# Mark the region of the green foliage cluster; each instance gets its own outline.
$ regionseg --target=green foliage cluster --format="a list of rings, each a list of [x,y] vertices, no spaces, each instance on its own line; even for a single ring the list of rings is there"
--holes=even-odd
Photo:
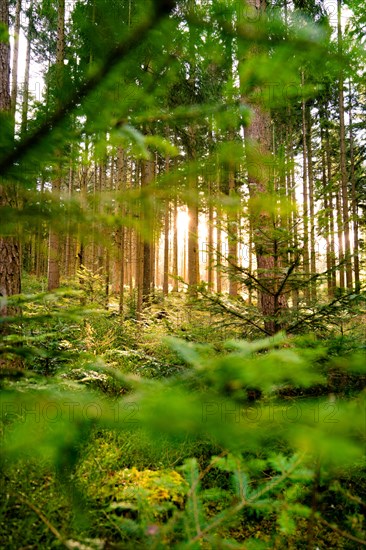
[[[97,506],[107,507],[108,511],[129,518],[134,517],[143,522],[162,521],[174,512],[174,508],[183,508],[188,486],[180,474],[173,470],[147,470],[140,471],[134,467],[130,469],[115,470],[115,459],[108,470],[106,460],[100,461],[104,454],[104,444],[99,447],[100,453],[92,462],[84,461],[78,472],[78,477],[90,500],[95,501]],[[103,463],[103,470],[100,469]]]
[[[208,294],[205,285],[198,288],[204,299],[184,307],[179,296],[168,299],[159,296],[138,316],[136,291],[130,288],[123,317],[116,314],[118,298],[106,296],[106,279],[101,270],[81,266],[72,287],[49,293],[24,276],[29,293],[9,298],[8,305],[22,309],[22,315],[1,319],[0,356],[8,363],[19,358],[23,369],[1,369],[1,482],[5,495],[0,505],[0,546],[10,550],[28,547],[50,549],[59,546],[82,549],[123,548],[352,548],[365,545],[365,369],[364,294],[335,294],[333,302],[324,305],[322,298],[282,311],[280,322],[288,331],[260,341],[264,316],[252,302]],[[290,114],[299,127],[302,101],[314,104],[332,91],[345,61],[364,55],[357,44],[341,60],[320,2],[294,2],[295,8],[306,10],[317,21],[286,11],[286,25],[274,8],[267,17],[255,18],[242,3],[219,0],[190,2],[78,0],[67,23],[70,38],[61,75],[65,86],[58,86],[59,71],[55,65],[57,4],[49,0],[37,3],[29,25],[37,59],[49,62],[46,77],[47,102],[30,101],[35,116],[27,122],[29,133],[13,138],[9,115],[0,115],[9,130],[0,135],[2,186],[15,187],[14,204],[1,204],[4,237],[14,234],[26,243],[28,235],[42,237],[46,227],[61,232],[66,229],[88,247],[91,232],[102,243],[124,226],[147,238],[166,201],[203,207],[216,200],[223,215],[237,213],[238,202],[229,195],[228,170],[237,165],[235,188],[240,188],[250,172],[261,173],[267,161],[279,182],[285,170],[281,149],[269,159],[248,145],[246,152],[239,138],[257,107],[272,108],[277,125]],[[287,283],[292,257],[301,253],[301,234],[296,247],[290,248],[292,227],[283,227],[282,219],[297,221],[296,207],[279,197],[271,178],[268,194],[249,199],[244,191],[242,206],[251,209],[250,223],[265,209],[272,220],[271,244],[283,243],[285,263],[272,273],[288,294],[309,284],[298,270],[292,273],[293,287]],[[133,166],[156,156],[160,163],[174,156],[177,165],[142,192],[125,176],[99,198],[85,168],[90,165],[101,167],[107,153],[122,148]],[[80,177],[71,200],[63,195],[57,202],[48,192],[57,171],[57,159]],[[362,161],[356,167],[358,197],[364,197]],[[218,199],[208,197],[207,183],[217,177]],[[244,272],[236,276],[250,290],[253,279]],[[359,18],[358,35],[365,19],[354,1],[349,0]],[[360,82],[359,64],[348,74]],[[326,208],[319,215],[319,227],[325,228]],[[300,150],[299,144],[292,143],[292,162]],[[7,31],[0,26],[0,41],[9,39]],[[314,189],[319,193],[324,181],[319,177]],[[190,186],[196,179],[198,201]],[[338,152],[329,159],[338,164]],[[233,51],[237,65],[233,71]]]
[[[51,548],[54,535],[42,518],[62,529],[61,538],[94,547],[112,540],[123,548],[138,544],[148,547],[239,547],[243,540],[248,547],[274,547],[285,543],[295,549],[299,535],[308,543],[326,547],[330,529],[335,528],[335,548],[352,548],[352,540],[339,535],[339,530],[360,541],[365,535],[362,521],[364,476],[364,368],[362,343],[346,336],[322,342],[311,336],[288,339],[282,335],[258,341],[229,340],[221,351],[207,343],[194,344],[187,324],[187,341],[170,336],[164,343],[154,345],[157,357],[163,357],[166,345],[181,368],[172,376],[152,379],[130,363],[107,365],[94,354],[109,356],[105,351],[112,342],[118,357],[118,345],[127,348],[124,338],[118,340],[114,317],[90,318],[87,328],[82,324],[84,347],[89,334],[89,353],[95,362],[80,368],[59,366],[61,377],[24,377],[20,382],[3,380],[2,402],[3,480],[9,494],[7,505],[2,509],[3,518],[11,524],[17,506],[27,509],[24,517],[37,516],[39,529],[47,532],[43,548]],[[26,455],[31,465],[34,455],[41,466],[34,478],[35,500],[17,476]],[[152,357],[154,353],[151,335],[156,322],[153,315],[149,324],[142,324],[134,339],[147,346]],[[62,519],[50,504],[56,500],[63,503],[65,514]],[[44,483],[54,487],[50,502],[44,500]],[[4,533],[6,544],[12,546],[8,529]]]

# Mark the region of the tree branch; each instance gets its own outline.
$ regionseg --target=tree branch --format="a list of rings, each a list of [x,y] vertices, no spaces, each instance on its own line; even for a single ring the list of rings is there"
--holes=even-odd
[[[258,325],[253,321],[247,318],[246,316],[235,310],[230,308],[228,305],[223,303],[218,297],[214,297],[211,295],[205,293],[200,290],[200,294],[210,301],[212,303],[218,305],[227,312],[235,316],[249,324],[268,336],[272,335],[262,327]]]
[[[255,500],[259,498],[281,483],[299,466],[303,459],[303,455],[289,467],[289,469],[260,489],[250,497],[247,499],[243,499],[235,506],[229,509],[222,515],[215,519],[201,531],[201,533],[192,539],[190,543],[196,542],[205,536],[208,532],[217,527],[225,520],[233,517],[246,506],[249,506],[255,502]]]
[[[6,175],[15,163],[21,161],[27,154],[41,143],[54,129],[59,127],[62,122],[68,115],[73,110],[77,107],[79,103],[89,95],[103,80],[126,56],[140,45],[142,38],[154,28],[167,15],[171,12],[175,5],[174,0],[156,0],[152,1],[153,11],[144,21],[133,30],[129,37],[112,50],[103,64],[83,83],[76,89],[71,98],[62,105],[33,132],[25,137],[17,146],[1,159],[0,164],[0,173],[2,176]]]
[[[354,536],[347,532],[342,530],[337,526],[328,522],[323,518],[320,516],[318,516],[319,521],[324,525],[337,533],[344,538],[346,538],[355,542],[359,544],[359,545],[366,546],[366,541]]]

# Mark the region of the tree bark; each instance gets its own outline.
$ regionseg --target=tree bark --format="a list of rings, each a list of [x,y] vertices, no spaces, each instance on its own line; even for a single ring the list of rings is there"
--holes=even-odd
[[[322,185],[323,189],[324,224],[324,236],[326,240],[326,257],[327,279],[327,290],[329,298],[333,296],[332,279],[332,271],[331,236],[331,227],[329,215],[330,210],[330,206],[327,184],[326,159],[325,148],[326,147],[324,135],[324,115],[321,108],[319,112],[320,116],[320,132],[321,154]]]
[[[237,216],[236,212],[229,212],[227,221],[228,239],[228,256],[229,264],[234,264],[236,266],[238,263],[238,239]],[[235,277],[235,268],[230,269],[230,265],[229,266],[229,295],[233,297],[238,296],[238,283]],[[229,182],[229,197],[235,197],[235,176],[234,167],[230,165],[228,174]]]
[[[191,200],[188,206],[188,273],[189,295],[194,298],[197,294],[197,290],[196,287],[199,281],[199,252],[198,229],[199,214],[198,201],[197,179],[195,174],[189,174],[189,186],[191,194]],[[192,154],[191,159],[194,158]]]
[[[315,216],[314,193],[314,177],[312,153],[312,131],[311,118],[310,105],[306,103],[305,109],[306,123],[307,161],[309,193],[309,211],[310,233],[310,268],[312,277],[316,276],[316,264],[315,241]],[[315,280],[313,280],[310,285],[310,291],[311,299],[315,300],[317,296],[317,290]]]
[[[177,219],[178,211],[177,198],[175,195],[174,202],[173,228],[173,278],[174,276],[173,285],[173,292],[178,292],[179,289],[178,280],[179,271],[178,266],[178,234]]]
[[[213,182],[209,181],[208,192],[208,219],[207,252],[206,256],[207,266],[207,279],[208,291],[211,292],[213,291],[213,247],[214,243],[213,234],[214,212],[212,203],[213,195],[212,183]]]
[[[51,227],[49,235],[48,273],[48,290],[51,291],[58,288],[60,284],[60,247],[59,236]],[[64,57],[65,47],[65,0],[59,0],[58,9],[57,38],[56,66],[57,84],[60,90],[62,89]],[[53,194],[56,200],[59,198],[62,180],[62,171],[61,160],[58,160],[56,168],[56,175],[52,185]],[[56,151],[56,157],[60,157],[60,151]],[[60,105],[60,98],[58,98],[58,104]]]
[[[271,336],[282,328],[279,318],[281,310],[287,307],[287,302],[284,295],[278,292],[278,270],[281,260],[276,240],[273,234],[273,214],[263,206],[259,206],[259,211],[252,212],[251,218],[253,225],[253,240],[256,253],[258,289],[258,304],[264,320],[264,329]],[[251,123],[245,130],[249,191],[251,199],[263,196],[274,197],[270,179],[271,166],[266,166],[265,162],[271,153],[272,132],[270,115],[257,103],[251,103],[252,114]],[[249,0],[248,4],[257,15],[265,9],[265,2],[259,2],[255,0]],[[254,46],[250,55],[254,55],[259,52]],[[245,85],[241,81],[241,87]],[[244,60],[239,59],[239,63]]]
[[[339,118],[340,124],[339,128],[340,134],[340,162],[341,182],[342,204],[342,221],[344,237],[344,248],[345,260],[346,280],[347,288],[352,289],[352,262],[351,257],[350,234],[349,212],[348,189],[348,178],[346,162],[345,118],[344,109],[344,82],[343,71],[341,67],[339,78]],[[337,26],[338,52],[341,59],[343,50],[342,41],[343,43],[341,23],[341,0],[337,0],[338,25]]]
[[[219,204],[217,203],[215,224],[216,228],[216,240],[217,244],[216,265],[216,290],[219,295],[222,291],[222,269],[221,271],[222,259],[221,255],[222,253],[222,235],[221,230],[222,232],[221,221],[221,209]],[[220,191],[219,194],[220,197]]]
[[[152,263],[153,245],[151,240],[144,239],[142,246],[143,252],[143,256],[142,263],[143,267],[142,286],[142,301],[144,304],[148,303],[151,297],[152,279]],[[143,160],[141,167],[141,187],[143,188],[148,186],[154,180],[154,162],[149,160]]]
[[[5,227],[4,234],[0,236],[0,295],[1,299],[0,312],[1,317],[11,316],[19,313],[19,309],[9,307],[7,303],[7,297],[21,293],[21,280],[20,247],[19,242],[16,236],[8,235]],[[11,108],[10,85],[10,48],[9,43],[4,42],[0,42],[0,112],[8,115],[9,123],[13,118]],[[0,23],[9,29],[9,7],[8,0],[0,0]],[[0,180],[0,207],[7,206],[11,203],[8,191],[7,182]]]
[[[17,95],[17,87],[18,65],[19,39],[20,27],[21,0],[17,0],[16,7],[15,17],[14,36],[13,63],[12,61],[12,76],[11,99],[11,110],[15,118],[16,105]]]
[[[10,46],[8,42],[2,41],[0,43],[0,77],[1,75],[0,84],[0,111],[5,112],[10,114],[11,108],[11,101],[9,92],[10,84]],[[8,0],[0,0],[0,22],[5,29],[9,29],[9,4]]]
[[[123,224],[119,232],[120,233],[119,254],[119,314],[123,322],[124,319],[124,294],[125,272],[126,254],[125,250],[126,246],[126,229]],[[126,174],[124,152],[121,146],[117,148],[117,188],[122,194],[125,189],[126,181]],[[126,215],[124,203],[121,200],[120,211],[123,219]]]
[[[8,317],[20,315],[20,310],[15,306],[9,306],[8,302],[8,298],[21,292],[21,262],[20,245],[17,236],[9,235],[6,226],[2,229],[4,234],[0,234],[0,317]],[[10,82],[10,48],[9,43],[4,42],[0,42],[0,112],[4,117],[4,127],[6,127],[6,122],[10,122],[8,128],[10,140],[13,137],[12,130],[14,122],[14,117],[11,111]],[[11,205],[11,197],[9,196],[8,183],[0,178],[0,207]],[[0,0],[0,22],[5,28],[9,28],[9,7],[8,0]],[[0,367],[21,367],[21,360],[17,358],[8,359],[0,357]],[[8,331],[8,325],[5,323],[0,323],[0,334],[5,335]]]
[[[329,212],[330,246],[330,255],[332,272],[331,275],[332,295],[334,295],[336,290],[336,258],[337,260],[335,241],[335,225],[334,212],[333,191],[331,183],[332,181],[332,166],[331,151],[329,129],[328,124],[325,125],[325,151],[327,171],[327,183],[329,187],[328,204]],[[325,121],[329,120],[327,107],[324,109]]]
[[[303,142],[303,267],[306,280],[309,280],[310,276],[309,238],[309,207],[308,184],[308,171],[307,164],[308,162],[307,145],[306,105],[304,99],[302,102],[302,120]],[[308,284],[304,288],[304,299],[307,306],[310,302],[310,290]],[[302,86],[304,86],[304,75],[302,72]]]
[[[32,22],[33,0],[31,0],[28,12],[29,13],[28,20],[27,45],[26,52],[25,65],[25,69],[23,87],[22,109],[21,122],[21,130],[20,132],[22,136],[26,133],[28,124],[28,117],[29,95],[29,84],[30,70],[31,48],[31,36]]]
[[[353,224],[353,239],[354,269],[355,289],[358,294],[360,291],[360,266],[359,255],[360,251],[359,242],[359,230],[358,207],[358,200],[356,187],[355,174],[354,149],[353,124],[352,99],[352,93],[351,78],[349,81],[349,107],[348,111],[349,117],[349,132],[350,154],[350,168],[351,190]]]
[[[163,271],[163,292],[164,296],[167,296],[169,291],[169,240],[170,218],[170,203],[167,198],[165,205],[164,224],[164,255],[163,260],[164,264]],[[169,164],[170,160],[168,156],[165,161],[165,170],[168,174],[170,165]]]

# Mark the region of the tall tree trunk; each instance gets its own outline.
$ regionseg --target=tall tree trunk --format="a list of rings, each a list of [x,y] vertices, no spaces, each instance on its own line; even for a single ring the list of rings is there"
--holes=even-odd
[[[197,296],[197,285],[199,281],[199,244],[198,235],[199,213],[198,198],[199,200],[198,189],[198,179],[195,172],[196,168],[189,166],[188,183],[190,198],[188,205],[188,287],[189,296],[193,298]],[[189,84],[194,90],[197,73],[197,67],[195,39],[198,39],[197,29],[188,22],[189,34],[189,43],[188,45],[190,58],[189,77]],[[197,147],[197,127],[193,123],[188,130],[188,140],[187,153],[188,161],[193,163],[196,159]],[[189,15],[194,15],[196,6],[194,0],[188,0],[187,7]]]
[[[137,294],[136,298],[137,302],[136,305],[136,317],[139,322],[141,320],[143,305],[144,293],[143,295],[144,273],[144,259],[145,261],[144,252],[144,245],[140,236],[135,232],[135,244],[136,264],[135,286],[137,290]]]
[[[163,260],[164,264],[163,267],[163,292],[164,296],[167,296],[169,291],[169,240],[170,218],[170,203],[168,198],[165,203],[164,226],[164,255]],[[165,161],[165,170],[168,174],[170,165],[169,164],[170,160],[168,156]]]
[[[287,193],[291,206],[291,212],[289,218],[289,231],[292,235],[291,244],[292,251],[290,253],[290,264],[293,265],[297,260],[297,256],[299,247],[298,230],[298,217],[297,212],[296,189],[295,167],[294,156],[294,131],[292,121],[292,113],[290,107],[288,109],[288,117],[291,122],[287,129],[288,133],[286,158],[287,170],[286,168],[287,189]],[[292,286],[291,292],[292,302],[293,308],[297,308],[299,301],[299,290],[296,284]]]
[[[340,165],[341,181],[342,203],[342,221],[344,237],[345,268],[346,270],[346,282],[348,290],[352,288],[352,262],[351,257],[350,234],[349,212],[348,191],[348,179],[346,163],[346,150],[344,104],[344,83],[343,70],[341,67],[339,78],[339,120],[340,124],[339,128],[340,134]],[[343,43],[341,21],[341,0],[337,0],[338,14],[337,28],[338,48],[339,57],[341,58],[343,50],[342,41]]]
[[[164,264],[163,271],[163,292],[164,296],[168,296],[169,290],[169,240],[170,218],[170,204],[168,199],[165,204],[164,223],[164,256],[163,260]]]
[[[308,188],[308,172],[307,165],[308,161],[307,148],[307,143],[306,106],[304,98],[302,104],[302,120],[303,142],[303,268],[306,279],[308,281],[310,277],[309,239],[309,211]],[[310,299],[310,290],[307,284],[304,289],[304,297],[306,305],[309,305]],[[304,88],[304,75],[302,72],[302,85]]]
[[[221,234],[222,229],[221,224],[221,209],[219,204],[217,204],[216,213],[215,223],[216,229],[217,255],[216,253],[216,290],[219,295],[222,291],[222,272],[221,268],[222,262],[222,232]],[[220,189],[220,183],[218,188]],[[219,194],[220,197],[220,190]]]
[[[333,297],[332,278],[332,265],[331,242],[331,227],[329,214],[330,212],[330,205],[327,184],[326,158],[324,130],[323,126],[324,124],[324,115],[322,110],[320,110],[320,133],[321,155],[322,182],[324,214],[324,236],[326,240],[326,257],[327,279],[327,287],[328,297]]]
[[[125,272],[125,266],[126,258],[125,260],[126,253],[125,255],[126,237],[126,228],[122,226],[121,230],[120,243],[120,253],[119,258],[120,262],[119,285],[119,312],[123,322],[124,314],[124,294]]]
[[[124,289],[126,254],[125,250],[126,244],[126,229],[123,224],[120,230],[119,265],[120,263],[119,279],[119,313],[123,322],[124,318]],[[126,183],[126,174],[124,153],[122,147],[118,147],[117,152],[117,183],[118,189],[122,194],[125,189]],[[123,202],[121,200],[121,204],[120,209],[122,218],[123,220],[126,214]]]
[[[195,173],[189,173],[189,186],[191,198],[188,207],[188,273],[189,295],[194,298],[197,294],[197,290],[196,288],[199,281],[199,250],[198,229],[199,215],[198,198],[197,177]],[[194,158],[193,149],[193,145],[190,157],[191,161]]]
[[[267,210],[265,206],[261,205],[259,211],[253,212],[251,217],[253,224],[253,239],[256,253],[259,307],[264,319],[264,330],[271,336],[281,329],[281,324],[278,320],[282,309],[287,307],[285,296],[277,291],[278,265],[280,261],[280,257],[273,234],[273,214]],[[270,175],[270,168],[266,170],[263,162],[258,172],[258,160],[270,155],[272,136],[270,115],[257,104],[251,105],[252,112],[251,125],[245,129],[246,148],[247,152],[249,189],[251,199],[260,196],[266,196],[274,198],[274,194],[271,188]],[[264,9],[263,2],[259,6],[257,0],[249,0],[248,4],[258,16],[258,9]],[[252,48],[251,55],[258,53],[256,49]],[[244,87],[245,82],[240,85]],[[239,63],[243,61],[239,58]]]
[[[151,244],[150,265],[150,274],[151,272],[150,281],[150,297],[153,297],[157,283],[156,282],[156,268],[159,264],[159,247],[156,241],[157,236],[156,235],[156,229],[153,223],[152,234]],[[156,220],[155,216],[153,220]]]
[[[327,123],[325,129],[325,148],[327,171],[327,180],[329,188],[329,194],[328,198],[329,212],[330,236],[330,249],[332,274],[332,295],[334,295],[336,290],[336,261],[337,257],[336,253],[335,236],[335,230],[334,207],[333,199],[332,178],[332,169],[331,148],[330,143],[329,128]],[[325,107],[325,120],[328,120],[328,111]]]
[[[17,237],[9,234],[5,226],[3,235],[0,234],[0,317],[5,317],[20,314],[19,308],[9,306],[7,301],[8,297],[21,293],[21,278],[20,245]],[[12,138],[13,117],[11,110],[10,85],[10,45],[5,41],[0,41],[0,112],[4,115],[8,114],[8,136],[10,141]],[[0,0],[0,25],[9,28],[9,7],[8,0]],[[12,205],[7,187],[7,182],[0,179],[0,207]],[[0,366],[14,366],[12,367],[20,366],[20,361],[13,359],[10,365],[8,360],[0,359]],[[0,323],[0,333],[5,334],[8,329],[5,323]],[[6,126],[4,116],[4,128]]]
[[[345,289],[345,258],[343,244],[343,233],[342,229],[343,223],[343,218],[342,213],[343,213],[341,201],[341,189],[336,189],[336,202],[337,224],[337,229],[338,251],[338,257],[340,265],[339,270],[339,285],[340,289]]]
[[[0,317],[4,317],[20,313],[17,307],[9,307],[7,303],[7,297],[21,293],[21,272],[19,248],[19,241],[14,237],[10,237],[0,237],[0,296],[1,300],[0,309]]]
[[[31,48],[32,17],[33,7],[34,0],[31,0],[28,12],[29,13],[28,20],[27,45],[26,49],[25,68],[23,87],[22,107],[21,124],[21,135],[25,135],[23,134],[26,133],[28,124],[28,117],[29,95],[29,84],[30,70]]]
[[[349,107],[348,111],[349,119],[349,132],[350,154],[350,168],[351,190],[353,225],[353,234],[354,242],[353,240],[354,266],[355,289],[357,293],[360,292],[360,282],[359,241],[359,231],[358,208],[358,200],[356,188],[355,175],[354,147],[353,126],[352,97],[352,93],[351,78],[349,81]]]
[[[227,221],[228,237],[228,249],[229,271],[229,295],[234,297],[238,295],[238,283],[235,276],[236,272],[235,268],[230,268],[230,264],[234,264],[236,266],[238,263],[238,254],[237,250],[238,246],[238,239],[237,216],[236,212],[229,212]],[[235,176],[234,167],[230,165],[228,174],[229,182],[229,196],[233,198],[235,195]]]
[[[152,264],[153,244],[151,240],[144,239],[142,247],[143,251],[143,256],[142,263],[143,267],[142,286],[142,299],[143,303],[148,303],[151,297],[152,281]],[[143,160],[141,167],[141,187],[143,188],[148,186],[154,180],[154,162],[149,160]]]
[[[109,308],[109,303],[110,283],[110,251],[108,247],[107,247],[105,255],[105,309],[108,310]]]
[[[254,248],[253,237],[253,229],[251,219],[249,218],[248,222],[249,226],[248,237],[248,270],[249,274],[253,275],[253,252]],[[251,285],[250,284],[247,290],[248,294],[248,304],[252,306],[253,300],[253,286]]]
[[[49,235],[48,277],[48,290],[52,291],[60,286],[60,247],[59,236],[51,227]],[[57,84],[60,90],[62,90],[65,44],[65,0],[59,0],[58,9],[57,38],[56,66]],[[56,167],[56,175],[52,185],[53,194],[56,200],[59,198],[62,180],[62,171],[61,160],[59,160]],[[60,150],[55,156],[61,156]],[[60,98],[56,102],[61,103]]]
[[[68,219],[66,239],[65,242],[65,276],[68,278],[75,275],[75,264],[74,257],[75,259],[74,246],[74,241],[73,237],[70,233],[70,224]],[[71,200],[73,190],[74,174],[73,160],[71,155],[70,164],[69,168],[68,189],[68,199]]]
[[[310,105],[306,104],[305,108],[306,120],[307,161],[309,192],[309,211],[310,233],[310,268],[312,277],[316,276],[316,264],[315,241],[315,216],[314,193],[314,178],[312,152],[312,131],[311,118]],[[313,279],[310,285],[311,300],[315,300],[317,296],[317,290],[315,281]]]
[[[207,253],[206,257],[207,261],[207,277],[208,291],[211,292],[213,291],[213,248],[214,242],[213,235],[214,213],[212,199],[213,201],[213,194],[212,183],[213,182],[209,181],[208,194],[208,227],[207,242]]]
[[[15,118],[16,105],[17,95],[17,87],[18,65],[19,39],[20,27],[21,4],[21,0],[17,0],[16,5],[15,19],[14,32],[14,46],[13,51],[12,74],[11,101],[11,110]]]
[[[173,292],[178,292],[179,289],[178,280],[179,271],[178,266],[178,230],[177,221],[178,211],[177,198],[175,195],[174,202],[173,228],[173,278],[174,276],[173,285]]]

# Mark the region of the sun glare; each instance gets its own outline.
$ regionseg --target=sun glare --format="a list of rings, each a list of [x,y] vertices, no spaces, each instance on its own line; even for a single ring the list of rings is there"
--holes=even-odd
[[[177,214],[177,229],[179,234],[181,235],[185,235],[188,231],[189,220],[190,220],[187,210],[183,209],[180,209]]]

